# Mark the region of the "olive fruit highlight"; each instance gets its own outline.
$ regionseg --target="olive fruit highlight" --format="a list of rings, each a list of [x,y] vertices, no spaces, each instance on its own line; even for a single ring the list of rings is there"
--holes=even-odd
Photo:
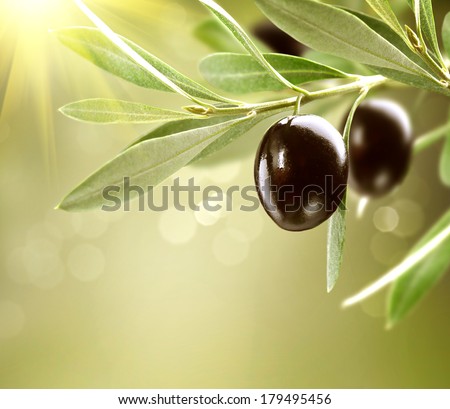
[[[365,100],[357,109],[354,116],[349,137],[349,165],[350,169],[349,180],[350,187],[362,195],[369,197],[374,197],[386,195],[402,182],[408,171],[412,154],[413,140],[412,129],[408,115],[402,107],[393,101],[381,99]]]
[[[298,115],[285,118],[272,125],[265,134],[261,142],[256,155],[254,170],[255,181],[259,198],[265,210],[278,226],[288,231],[302,231],[316,227],[326,220],[335,212],[345,195],[348,173],[348,156],[342,136],[332,125],[323,118],[313,115]]]
[[[280,29],[269,20],[265,20],[257,24],[253,29],[253,35],[269,47],[273,52],[297,56],[302,56],[306,48],[304,45]]]

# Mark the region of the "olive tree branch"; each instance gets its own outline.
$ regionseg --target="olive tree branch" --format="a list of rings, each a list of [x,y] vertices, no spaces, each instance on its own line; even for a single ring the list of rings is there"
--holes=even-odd
[[[256,113],[265,112],[282,108],[286,108],[295,107],[298,100],[298,96],[285,99],[254,104],[246,104],[236,107],[217,107],[209,108],[206,112],[203,107],[193,106],[182,107],[189,112],[197,114],[202,114],[210,116],[217,115],[235,115],[246,114],[251,111],[255,111]],[[302,96],[301,103],[304,104],[317,100],[340,95],[344,95],[349,93],[356,92],[360,93],[364,90],[369,90],[374,87],[383,85],[391,80],[381,75],[372,76],[358,77],[358,80],[350,83],[312,92]]]

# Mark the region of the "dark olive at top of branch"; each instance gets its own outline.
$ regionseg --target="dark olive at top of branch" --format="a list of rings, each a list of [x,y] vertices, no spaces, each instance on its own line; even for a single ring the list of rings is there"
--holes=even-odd
[[[319,225],[330,217],[336,210],[342,201],[345,194],[348,174],[348,163],[346,147],[340,133],[328,122],[323,118],[313,115],[298,115],[285,118],[271,126],[264,136],[257,151],[254,170],[255,182],[260,200],[265,210],[278,226],[288,231],[299,231],[311,229]]]
[[[297,56],[302,56],[306,49],[305,46],[280,29],[269,20],[264,20],[255,26],[252,31],[256,38],[257,38],[266,45],[274,52],[279,53]]]
[[[371,197],[386,195],[402,182],[408,171],[412,152],[413,142],[412,129],[408,115],[402,107],[393,101],[380,99],[371,99],[363,102],[357,109],[354,116],[349,138],[349,160],[350,168],[349,185],[356,191],[363,195]]]

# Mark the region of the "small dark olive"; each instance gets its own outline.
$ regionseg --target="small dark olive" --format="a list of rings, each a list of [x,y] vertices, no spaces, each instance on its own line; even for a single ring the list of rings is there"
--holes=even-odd
[[[269,20],[265,20],[257,24],[253,29],[253,34],[274,52],[279,53],[297,56],[301,56],[306,51],[306,47],[302,44],[280,29]]]
[[[412,152],[413,142],[412,129],[408,115],[402,107],[396,103],[389,100],[377,99],[363,101],[357,109],[354,116],[349,138],[349,185],[360,194],[369,197],[375,197],[388,194],[403,181],[408,171]]]
[[[278,226],[288,231],[299,231],[311,229],[319,225],[330,217],[336,211],[344,196],[346,188],[348,173],[348,160],[346,148],[341,135],[332,125],[323,118],[313,115],[298,115],[285,118],[272,125],[265,134],[261,142],[256,155],[254,171],[255,181],[260,200],[265,210]]]

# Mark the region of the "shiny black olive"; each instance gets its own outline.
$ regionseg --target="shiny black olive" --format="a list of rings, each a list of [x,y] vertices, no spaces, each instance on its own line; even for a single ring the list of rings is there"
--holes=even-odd
[[[280,29],[269,20],[265,20],[257,24],[253,29],[253,35],[270,48],[273,52],[297,56],[301,56],[306,51],[306,47],[302,44]]]
[[[346,188],[348,173],[348,158],[346,148],[341,135],[332,125],[323,118],[313,115],[298,115],[285,118],[277,122],[268,129],[261,142],[256,155],[254,171],[255,181],[260,201],[268,214],[280,228],[291,231],[300,231],[314,228],[326,220],[336,211],[344,196]]]
[[[355,113],[349,137],[349,184],[352,188],[363,196],[374,197],[385,195],[389,193],[403,181],[409,168],[413,144],[413,138],[412,129],[408,115],[403,108],[393,101],[380,99],[365,100],[358,108]]]

